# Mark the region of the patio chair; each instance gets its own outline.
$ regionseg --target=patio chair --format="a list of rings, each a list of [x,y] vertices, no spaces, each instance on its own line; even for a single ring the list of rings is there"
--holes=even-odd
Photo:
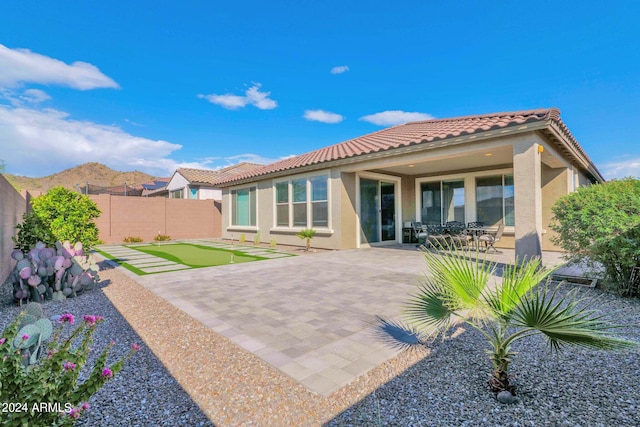
[[[496,231],[489,231],[482,235],[478,237],[478,241],[484,243],[486,248],[485,247],[485,252],[488,252],[491,247],[497,253],[502,253],[496,249],[494,245],[501,239],[504,229],[504,223],[501,223]]]
[[[467,223],[467,233],[471,238],[477,250],[478,247],[478,239],[480,235],[484,234],[485,230],[484,229],[485,224],[483,223],[485,222],[477,221]]]
[[[426,227],[422,225],[422,223],[418,221],[414,222],[412,222],[412,224],[414,235],[418,242],[417,246],[419,247],[421,245],[426,244],[428,235],[426,229]]]
[[[465,248],[469,248],[469,241],[471,237],[467,232],[465,224],[461,222],[457,221],[446,222],[445,228],[448,232],[450,242],[454,247]]]
[[[449,239],[442,226],[435,224],[431,224],[426,226],[426,230],[428,235],[427,240],[430,246],[439,249],[449,248]]]

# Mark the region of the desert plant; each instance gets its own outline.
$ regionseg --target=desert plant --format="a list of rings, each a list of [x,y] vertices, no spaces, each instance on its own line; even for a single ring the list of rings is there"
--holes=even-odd
[[[254,245],[259,245],[261,241],[261,235],[259,231],[258,231],[254,237]]]
[[[25,366],[25,347],[35,339],[44,349],[44,334],[51,335],[53,328],[50,320],[46,319],[37,320],[45,326],[36,330],[29,326],[19,327],[27,315],[24,311],[3,331],[0,340],[0,401],[5,402],[13,402],[13,409],[4,414],[3,426],[41,425],[73,425],[85,410],[89,409],[88,399],[121,370],[126,359],[141,347],[136,344],[131,344],[131,350],[108,366],[107,361],[112,344],[103,349],[97,358],[92,369],[81,384],[78,380],[80,371],[86,363],[92,344],[97,325],[104,320],[99,316],[84,316],[81,324],[63,339],[62,329],[66,324],[74,325],[75,317],[70,312],[58,317],[58,326],[54,332],[51,341],[46,344],[46,351],[38,351],[37,355],[44,355],[35,363],[30,363]]]
[[[600,269],[604,273],[605,286],[613,291],[625,296],[640,296],[640,285],[630,286],[633,269],[640,266],[640,180],[631,178],[620,180],[614,180],[601,184],[582,187],[558,200],[553,207],[554,220],[550,226],[557,234],[553,241],[568,252],[574,262],[583,262],[597,274]]]
[[[98,230],[94,221],[100,214],[98,207],[88,196],[77,193],[62,187],[55,187],[44,194],[32,200],[32,210],[23,216],[23,223],[17,226],[17,236],[13,238],[16,247],[22,250],[27,250],[35,245],[39,240],[50,246],[54,245],[56,241],[79,241],[88,249],[98,241]]]
[[[302,229],[296,236],[304,240],[306,239],[306,249],[307,253],[310,250],[311,246],[311,240],[314,236],[316,233],[316,231],[312,229]]]
[[[398,334],[398,325],[380,318],[379,332],[389,334],[401,345],[412,346],[425,344],[429,338],[443,336],[453,327],[460,324],[467,324],[484,336],[490,347],[488,351],[493,367],[489,382],[492,391],[515,393],[515,388],[510,384],[509,365],[515,354],[511,347],[514,342],[525,337],[539,333],[546,337],[551,351],[557,351],[564,347],[580,347],[603,350],[615,350],[636,347],[638,343],[616,338],[612,331],[616,326],[610,326],[582,300],[577,298],[574,290],[564,294],[546,284],[537,285],[549,277],[552,269],[543,268],[538,259],[523,261],[517,265],[506,266],[503,271],[501,283],[491,283],[496,271],[496,265],[484,259],[475,259],[459,250],[438,253],[423,251],[429,275],[425,275],[417,293],[411,297],[406,307],[405,317],[408,322],[405,335]]]
[[[124,244],[125,243],[138,243],[143,242],[143,239],[140,237],[128,236],[123,239]]]
[[[171,237],[169,235],[159,234],[155,236],[154,239],[157,242],[166,241],[170,241],[171,239]]]
[[[16,249],[11,254],[12,259],[16,261],[16,265],[8,277],[8,282],[13,285],[13,296],[20,304],[29,300],[40,302],[51,299],[59,301],[69,297],[73,297],[93,287],[99,280],[99,267],[92,255],[86,254],[80,241],[72,246],[67,240],[64,243],[56,242],[55,248],[49,248],[43,242],[38,242],[34,248],[25,253]]]
[[[270,241],[269,246],[270,244],[270,248],[275,249],[277,246],[277,242],[275,238],[271,238]]]
[[[241,233],[239,239],[239,243],[242,244],[245,242],[245,234],[243,233]]]

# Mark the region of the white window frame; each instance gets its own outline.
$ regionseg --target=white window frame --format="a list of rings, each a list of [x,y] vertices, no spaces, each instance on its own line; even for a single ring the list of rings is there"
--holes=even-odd
[[[273,222],[271,231],[297,232],[303,229],[312,228],[320,233],[332,233],[331,208],[332,204],[331,197],[331,176],[329,171],[324,171],[321,173],[315,173],[290,176],[272,181],[273,197]],[[323,177],[326,179],[327,199],[327,226],[319,227],[312,225],[313,206],[311,180],[318,177]],[[293,190],[292,181],[305,180],[306,184],[305,188],[306,194],[306,212],[307,216],[306,221],[306,226],[293,226],[294,219],[293,214]],[[276,185],[287,182],[288,194],[288,216],[289,222],[288,226],[278,225],[277,208],[277,194]]]

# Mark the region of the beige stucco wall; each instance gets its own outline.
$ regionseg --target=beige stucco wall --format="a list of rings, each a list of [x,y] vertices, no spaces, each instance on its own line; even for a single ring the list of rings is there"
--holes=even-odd
[[[553,217],[552,208],[556,201],[561,197],[565,196],[569,191],[569,187],[573,173],[572,169],[564,168],[551,168],[543,164],[542,167],[542,225],[544,232],[542,236],[542,250],[560,250],[560,248],[553,244],[552,240],[556,233],[551,230],[550,225]]]

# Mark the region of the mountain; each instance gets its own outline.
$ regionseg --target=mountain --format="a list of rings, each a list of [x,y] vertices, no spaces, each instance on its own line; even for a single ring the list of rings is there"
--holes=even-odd
[[[62,186],[69,189],[75,190],[77,186],[82,187],[88,182],[90,185],[108,187],[122,185],[126,182],[128,186],[151,181],[156,177],[139,171],[127,172],[116,171],[102,164],[94,162],[90,162],[45,177],[35,178],[9,174],[4,174],[4,177],[18,190],[46,191],[57,186]]]

